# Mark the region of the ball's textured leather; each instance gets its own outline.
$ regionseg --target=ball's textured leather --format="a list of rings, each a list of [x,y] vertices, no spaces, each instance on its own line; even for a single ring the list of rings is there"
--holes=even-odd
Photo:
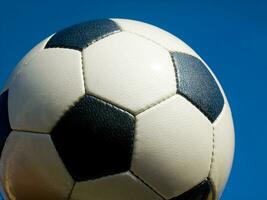
[[[51,137],[58,152],[69,172],[76,181],[83,181],[102,177],[122,172],[129,170],[131,162],[134,138],[134,118],[131,114],[101,100],[95,97],[89,95],[85,95],[68,110],[65,113],[53,129],[51,133]]]
[[[190,190],[177,197],[170,199],[173,200],[212,200],[212,188],[211,184],[209,180],[206,180],[202,182],[201,183]]]
[[[175,65],[177,77],[177,90],[178,94],[180,94],[184,96],[204,113],[208,117],[211,122],[214,122],[221,112],[224,105],[224,100],[221,92],[215,80],[207,68],[202,62],[202,61],[195,57],[187,54],[175,52],[171,54]]]
[[[56,48],[54,47],[63,48],[68,48],[72,49],[81,50],[89,45],[90,43],[120,30],[119,26],[114,22],[112,20],[106,19],[102,19],[104,20],[98,20],[86,22],[71,26],[58,32],[54,35],[52,37],[48,42],[45,48]]]

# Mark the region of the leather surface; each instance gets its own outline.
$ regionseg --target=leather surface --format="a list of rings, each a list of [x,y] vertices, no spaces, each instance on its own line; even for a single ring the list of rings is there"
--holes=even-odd
[[[210,182],[208,181],[210,180],[205,180],[193,188],[188,191],[187,191],[179,196],[171,199],[172,200],[213,200],[212,197],[212,190],[213,190]]]
[[[204,113],[204,115],[208,117],[211,121],[211,122],[215,121],[221,112],[224,104],[224,99],[220,90],[215,80],[206,67],[202,61],[192,56],[182,53],[173,52],[172,55],[174,63],[176,68],[177,78],[177,92],[185,97]]]
[[[121,31],[118,25],[113,21],[108,19],[102,19],[104,20],[100,20],[90,21],[74,25],[62,30],[58,32],[50,39],[45,47],[46,48],[68,48],[72,49],[81,50],[86,47],[91,43],[100,39],[115,32]]]
[[[61,200],[66,199],[72,187],[73,181],[66,170],[59,156],[58,155],[49,135],[23,132],[11,132],[7,140],[7,142],[3,151],[0,163],[0,172],[1,172],[6,193],[10,200],[20,199],[21,200],[41,200],[54,199]]]
[[[104,99],[106,99],[112,103],[132,112],[137,113],[153,105],[171,95],[174,95],[176,91],[175,75],[173,66],[169,52],[152,42],[137,35],[130,33],[122,32],[110,36],[99,41],[84,49],[83,53],[84,73],[87,92],[91,93]]]
[[[80,99],[65,113],[51,132],[51,136],[57,150],[66,167],[72,176],[77,181],[81,181],[98,178],[126,171],[130,168],[134,138],[134,125],[135,121],[132,115],[120,109],[92,96],[86,95]]]
[[[215,186],[216,196],[220,197],[224,188],[226,184],[230,173],[233,160],[235,143],[234,128],[231,112],[230,108],[228,103],[226,103],[221,114],[218,118],[213,124],[214,128],[214,161],[211,167],[210,179],[212,180]]]
[[[8,91],[6,91],[0,95],[0,156],[2,151],[2,150],[5,144],[6,140],[8,136],[11,131],[11,129],[9,121],[8,110]]]
[[[202,61],[210,72],[215,80],[224,98],[225,101],[227,99],[226,98],[223,90],[219,82],[214,74],[210,69],[203,59],[190,47],[180,39],[166,31],[155,26],[142,22],[133,20],[125,19],[111,19],[114,21],[119,25],[123,32],[124,31],[129,32],[140,35],[140,36],[148,39],[164,48],[170,52],[179,52],[194,56]]]
[[[121,27],[122,31],[130,32],[136,34],[137,34],[154,42],[171,52],[176,51],[186,53],[190,55],[192,55],[198,58],[200,58],[193,49],[186,44],[181,40],[168,32],[155,26],[146,23],[133,20],[123,19],[111,19],[114,21]]]
[[[111,200],[163,200],[139,180],[130,173],[129,172],[120,174],[106,177],[92,181],[81,182],[76,184],[70,199],[71,200]]]
[[[16,66],[9,77],[4,86],[2,90],[2,92],[3,92],[8,89],[11,84],[12,84],[15,79],[17,75],[18,74],[22,71],[25,65],[36,56],[39,52],[43,50],[48,40],[49,40],[51,36],[50,36],[39,43],[26,54],[20,61]]]
[[[212,153],[212,124],[199,110],[183,97],[179,95],[176,95],[167,100],[138,115],[136,120],[136,139],[131,170],[145,182],[167,199],[178,196],[204,180],[208,176]]]
[[[24,66],[22,71],[17,76],[9,90],[9,111],[10,121],[12,129],[19,130],[49,133],[65,110],[75,102],[78,98],[84,94],[84,88],[80,52],[74,50],[64,49],[46,49],[41,51],[29,62]]]

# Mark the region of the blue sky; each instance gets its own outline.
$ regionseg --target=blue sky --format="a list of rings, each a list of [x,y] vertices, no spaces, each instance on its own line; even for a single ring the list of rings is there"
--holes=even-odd
[[[235,122],[236,138],[236,151],[232,174],[224,193],[222,200],[236,200],[267,199],[266,185],[267,173],[267,147],[266,143],[267,139],[266,117],[267,109],[266,103],[267,99],[267,80],[266,76],[267,70],[266,52],[267,40],[267,1],[252,0],[248,1],[198,1],[152,0],[142,1],[138,0],[132,1],[96,1],[92,3],[88,1],[54,1],[50,0],[40,1],[18,1],[1,1],[0,6],[0,88],[11,71],[24,54],[45,37],[62,28],[78,22],[92,19],[112,17],[127,18],[144,21],[160,27],[172,33],[182,39],[197,51],[213,70],[222,84],[230,102]]]

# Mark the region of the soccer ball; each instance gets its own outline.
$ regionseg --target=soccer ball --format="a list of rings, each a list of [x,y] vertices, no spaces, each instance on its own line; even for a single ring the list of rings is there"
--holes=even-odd
[[[1,152],[0,169],[0,177],[6,199],[31,200],[151,200],[214,200],[220,197],[230,172],[233,157],[234,143],[234,131],[230,108],[224,93],[218,81],[202,59],[188,46],[176,37],[156,27],[140,22],[122,19],[105,19],[78,24],[60,31],[41,42],[23,58],[16,68],[2,91],[0,98],[0,148]]]

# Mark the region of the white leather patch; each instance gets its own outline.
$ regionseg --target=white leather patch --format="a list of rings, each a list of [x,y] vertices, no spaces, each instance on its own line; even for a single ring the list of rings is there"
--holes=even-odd
[[[43,50],[47,42],[50,38],[51,36],[45,39],[41,42],[38,44],[25,55],[20,61],[14,69],[11,74],[9,78],[5,84],[5,85],[2,91],[3,91],[9,88],[9,87],[12,83],[14,80],[16,76],[22,69],[24,65],[28,63],[31,59],[33,59],[35,55],[36,55],[42,50]]]
[[[114,21],[122,28],[122,30],[136,34],[148,39],[156,43],[165,48],[169,51],[173,51],[185,53],[196,57],[200,59],[208,68],[215,79],[221,90],[226,101],[226,98],[222,88],[220,84],[214,74],[200,56],[190,47],[184,42],[170,33],[164,30],[152,25],[145,23],[133,20],[123,19],[111,19]]]
[[[133,20],[123,19],[111,19],[114,21],[120,26],[122,30],[140,35],[141,36],[153,41],[161,46],[165,48],[169,51],[174,51],[186,53],[190,55],[192,55],[196,57],[199,57],[197,53],[181,40],[168,32],[155,26],[145,23]]]
[[[210,177],[213,182],[215,186],[216,193],[220,195],[221,195],[222,192],[225,186],[229,176],[231,169],[233,160],[235,140],[234,137],[234,129],[231,112],[230,108],[228,104],[225,104],[221,114],[220,115],[216,120],[214,123],[214,142],[215,140],[214,156],[213,163],[211,169]]]
[[[110,200],[163,200],[139,180],[135,177],[129,172],[119,174],[98,179],[90,181],[82,182],[77,182],[72,193],[70,200]]]
[[[169,52],[152,42],[148,40],[133,34],[124,32],[120,32],[103,39],[93,44],[84,50],[83,55],[83,61],[84,67],[86,88],[88,92],[100,97],[121,107],[136,113],[141,111],[176,92],[176,86],[174,69]]]
[[[17,76],[9,90],[9,116],[12,129],[37,132],[44,132],[48,133],[53,127],[63,113],[65,111],[84,94],[84,87],[81,62],[81,56],[79,51],[58,48],[56,49],[46,49],[38,53],[31,61],[26,64]]]
[[[179,195],[195,186],[202,181],[208,176],[211,161],[212,151],[212,125],[208,119],[195,107],[186,99],[179,95],[176,95],[138,115],[137,114],[135,145],[133,154],[132,167],[132,171],[158,192],[168,199]]]
[[[0,173],[3,179],[5,190],[10,199],[29,200],[66,199],[73,185],[73,181],[66,170],[51,140],[49,135],[21,132],[11,132],[6,142],[3,152],[2,152]]]

